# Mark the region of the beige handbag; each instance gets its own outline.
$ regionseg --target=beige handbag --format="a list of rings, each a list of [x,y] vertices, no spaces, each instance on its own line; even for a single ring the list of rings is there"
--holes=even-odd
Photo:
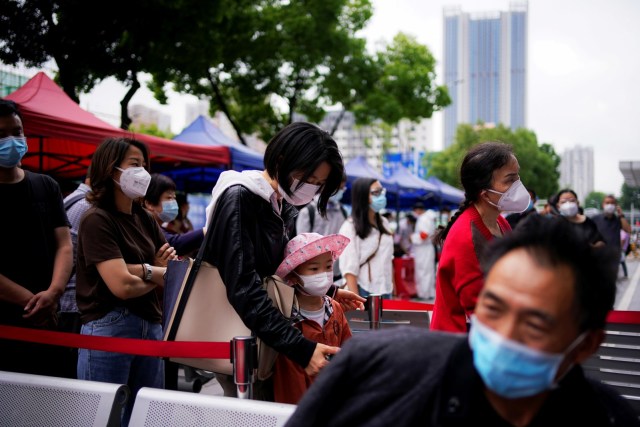
[[[204,261],[188,259],[180,261],[170,261],[167,270],[164,298],[165,319],[164,324],[164,341],[197,341],[228,342],[237,336],[249,336],[253,333],[248,329],[228,300],[225,286],[217,268]],[[297,302],[293,288],[287,285],[278,276],[271,276],[264,279],[264,285],[273,303],[287,318],[291,318],[292,308]],[[205,370],[229,375],[233,374],[233,366],[229,359],[171,358],[170,361]],[[270,375],[278,353],[258,340],[258,379],[267,379]]]
[[[216,267],[204,261],[197,264],[192,258],[185,261],[171,261],[168,267],[167,279],[165,285],[165,310],[173,304],[173,311],[164,313],[169,316],[165,328],[164,340],[175,341],[197,341],[228,342],[237,336],[250,336],[251,332],[245,325],[235,310],[228,301],[225,286]],[[171,358],[171,361],[193,367],[229,375],[233,373],[233,366],[229,359]],[[171,295],[176,282],[170,283],[172,279],[171,270],[174,264],[180,262],[188,264],[174,304],[167,303],[167,296]],[[179,268],[185,269],[185,265]]]
[[[293,307],[299,310],[298,304],[294,288],[285,283],[280,277],[274,275],[265,278],[263,281],[263,286],[272,301],[274,306],[281,312],[286,319],[292,320],[293,311]],[[273,369],[278,353],[273,349],[258,339],[258,371],[257,376],[259,380],[264,380],[268,378],[272,375]]]

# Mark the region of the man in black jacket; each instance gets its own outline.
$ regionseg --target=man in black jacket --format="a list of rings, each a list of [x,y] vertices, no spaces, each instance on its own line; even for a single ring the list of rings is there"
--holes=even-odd
[[[352,338],[321,374],[301,401],[287,426],[470,426],[533,426],[566,425],[630,426],[639,424],[637,416],[623,399],[603,384],[586,378],[580,365],[596,351],[603,340],[605,319],[615,300],[615,274],[601,258],[616,256],[608,250],[590,248],[566,221],[546,221],[536,215],[521,223],[511,235],[495,241],[484,264],[487,272],[484,288],[479,296],[469,335],[438,333],[409,328],[363,333]]]

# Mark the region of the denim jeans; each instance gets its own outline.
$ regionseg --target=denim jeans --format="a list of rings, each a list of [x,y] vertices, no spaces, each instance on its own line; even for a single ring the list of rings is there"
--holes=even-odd
[[[359,285],[358,286],[358,291],[359,295],[365,298],[366,298],[371,294]],[[390,299],[392,298],[392,294],[390,293],[386,293],[388,294],[383,294],[381,295],[382,299]]]
[[[164,388],[164,363],[162,359],[151,357],[84,349],[80,349],[78,356],[78,366],[77,373],[79,379],[129,385],[131,396],[125,408],[123,416],[123,425],[128,425],[135,397],[140,388],[145,387]],[[101,318],[82,325],[81,334],[85,335],[156,340],[162,340],[162,329],[160,324],[151,323],[130,312],[128,309],[120,307],[111,311]]]

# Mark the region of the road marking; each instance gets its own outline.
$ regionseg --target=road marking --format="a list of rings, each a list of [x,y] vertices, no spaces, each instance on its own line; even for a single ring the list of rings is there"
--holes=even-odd
[[[631,303],[633,296],[640,281],[640,266],[637,266],[635,270],[634,274],[618,306],[617,310],[622,311],[627,311]]]

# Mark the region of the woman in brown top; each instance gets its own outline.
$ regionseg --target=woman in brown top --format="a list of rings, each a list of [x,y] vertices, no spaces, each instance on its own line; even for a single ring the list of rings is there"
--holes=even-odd
[[[92,191],[87,199],[93,204],[81,221],[78,236],[77,267],[77,301],[83,323],[81,333],[87,335],[162,340],[161,319],[161,301],[158,287],[163,285],[163,276],[168,260],[175,257],[175,250],[168,245],[156,221],[141,206],[138,199],[144,196],[150,182],[148,152],[143,143],[127,138],[112,138],[104,141],[93,155],[90,171]],[[133,394],[123,416],[123,424],[127,426],[136,392],[143,386],[163,388],[163,364],[162,359],[99,351],[80,349],[78,360],[78,379],[124,384],[129,386]]]

